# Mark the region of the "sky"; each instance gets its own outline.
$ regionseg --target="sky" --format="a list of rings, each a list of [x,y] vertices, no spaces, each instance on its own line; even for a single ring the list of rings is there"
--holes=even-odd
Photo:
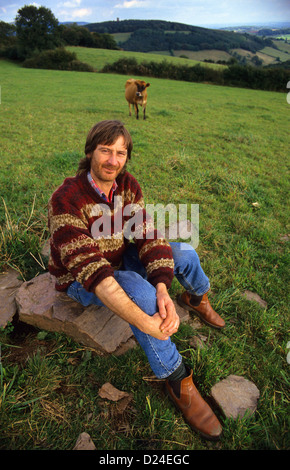
[[[71,21],[76,22],[100,22],[119,19],[156,19],[170,21],[199,26],[218,25],[233,26],[274,22],[290,22],[290,0],[284,0],[41,0],[31,3],[27,0],[0,0],[0,20],[7,22],[13,22],[19,9],[26,5],[44,6],[50,9],[59,22]]]

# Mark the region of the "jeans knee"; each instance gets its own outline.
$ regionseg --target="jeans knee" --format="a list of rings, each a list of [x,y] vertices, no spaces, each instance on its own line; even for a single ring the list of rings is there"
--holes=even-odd
[[[119,275],[117,280],[123,289],[135,304],[137,304],[146,314],[152,315],[157,312],[156,290],[150,283],[137,273],[132,271],[120,271]]]
[[[176,273],[180,272],[184,272],[190,269],[194,269],[194,267],[200,265],[200,261],[198,255],[192,246],[188,244],[184,243],[172,243],[171,246],[173,254],[175,269]]]

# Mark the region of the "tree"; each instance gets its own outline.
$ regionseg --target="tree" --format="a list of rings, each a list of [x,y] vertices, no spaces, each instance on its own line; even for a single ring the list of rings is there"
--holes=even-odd
[[[8,45],[14,42],[15,38],[15,26],[13,25],[11,25],[2,21],[0,21],[0,46],[3,45]]]
[[[50,9],[41,6],[38,8],[32,5],[25,6],[19,10],[15,20],[17,37],[21,53],[24,58],[30,56],[35,52],[39,52],[48,49],[53,49],[59,45],[60,45],[60,41],[58,20],[54,16]]]

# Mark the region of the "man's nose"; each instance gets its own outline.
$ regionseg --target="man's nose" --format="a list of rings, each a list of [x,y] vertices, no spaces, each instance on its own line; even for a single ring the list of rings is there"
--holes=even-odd
[[[108,163],[110,163],[112,165],[117,165],[117,152],[113,151],[111,151],[108,161]]]

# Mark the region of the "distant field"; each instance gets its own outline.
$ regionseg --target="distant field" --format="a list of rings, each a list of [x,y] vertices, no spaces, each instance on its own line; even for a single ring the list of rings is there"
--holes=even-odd
[[[253,53],[249,51],[247,51],[243,49],[236,49],[232,50],[233,54],[235,52],[242,57],[244,57],[248,60],[251,60],[254,56],[258,56],[263,62],[263,65],[268,65],[276,62],[276,58],[268,55],[261,52]]]
[[[251,52],[244,49],[234,49],[229,52],[222,51],[214,49],[210,50],[205,49],[200,51],[180,50],[173,50],[174,56],[179,57],[182,55],[187,56],[188,60],[204,63],[205,60],[210,60],[214,62],[230,60],[233,52],[237,52],[240,56],[248,58],[249,60],[256,55],[262,60],[264,65],[269,65],[275,63],[278,56],[281,62],[290,60],[290,44],[280,41],[273,40],[274,44],[277,46],[278,50],[268,47],[254,53]],[[129,37],[131,33],[119,33],[113,35],[116,41],[124,42]],[[170,57],[169,51],[155,51],[150,54]],[[133,52],[127,52],[123,51],[126,55],[131,54],[138,54]]]
[[[285,39],[290,40],[290,34],[286,34],[288,35],[277,36],[277,39],[282,39],[287,40]]]
[[[129,32],[124,32],[126,33],[115,33],[110,35],[115,39],[115,40],[117,43],[121,43],[127,41],[131,35],[133,33]]]
[[[190,62],[186,59],[164,55],[156,53],[145,53],[125,51],[119,51],[109,50],[78,47],[70,46],[66,48],[71,51],[76,53],[79,60],[87,63],[92,66],[98,71],[102,69],[107,63],[112,63],[123,57],[134,57],[139,62],[146,61],[150,61],[161,62],[165,60],[171,62],[175,64],[182,64],[193,65],[201,62],[197,60],[191,60]],[[202,64],[209,67],[217,68],[223,66],[216,64]]]
[[[290,43],[286,43],[285,41],[281,41],[273,40],[273,42],[278,48],[279,49],[282,51],[287,52],[290,54]],[[289,38],[290,40],[290,36],[289,34]]]
[[[189,59],[198,61],[211,60],[215,61],[216,62],[220,60],[225,61],[226,61],[230,60],[232,56],[228,53],[224,51],[221,51],[213,49],[213,50],[192,51],[184,50],[175,50],[174,53],[177,56],[184,55],[188,57]]]
[[[267,47],[259,51],[262,53],[271,56],[269,57],[279,58],[281,62],[287,61],[290,60],[290,54],[287,54],[286,52],[269,47]]]

